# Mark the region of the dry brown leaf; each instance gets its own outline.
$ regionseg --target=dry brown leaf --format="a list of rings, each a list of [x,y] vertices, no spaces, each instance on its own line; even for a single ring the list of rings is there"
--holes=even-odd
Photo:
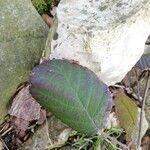
[[[20,91],[14,99],[10,111],[9,109],[9,113],[11,116],[11,124],[14,128],[15,127],[17,135],[22,138],[23,137],[26,135],[26,131],[27,131],[30,125],[30,122],[35,121],[37,121],[35,125],[37,124],[39,125],[43,123],[45,121],[46,117],[46,112],[43,108],[42,110],[41,107],[39,103],[33,98],[29,92],[29,85],[21,90]]]
[[[39,125],[43,124],[46,119],[46,111],[43,109],[41,109],[40,113],[40,117],[38,121],[37,122],[38,126]]]
[[[33,98],[29,92],[29,86],[28,86],[24,88],[23,88],[14,99],[10,110],[9,109],[9,113],[11,116],[15,116],[15,117],[23,119],[29,121],[36,120],[40,119],[41,107],[39,103]]]
[[[42,17],[45,23],[50,27],[53,25],[53,18],[46,14],[43,14]]]
[[[26,130],[27,130],[29,125],[29,121],[24,120],[24,119],[13,117],[11,119],[11,125],[15,127],[17,135],[20,137],[24,137],[26,134]]]

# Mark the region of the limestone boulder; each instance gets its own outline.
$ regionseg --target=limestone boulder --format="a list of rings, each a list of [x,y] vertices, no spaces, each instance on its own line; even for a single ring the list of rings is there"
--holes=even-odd
[[[101,80],[103,80],[106,84],[111,85],[122,80],[126,73],[131,69],[141,56],[143,54],[144,50],[145,43],[150,33],[150,0],[131,0],[133,1],[125,0],[84,0],[61,0],[59,5],[57,9],[58,23],[58,27],[51,44],[51,51],[50,58],[68,59],[72,59],[78,61],[82,65],[87,67],[95,72]]]

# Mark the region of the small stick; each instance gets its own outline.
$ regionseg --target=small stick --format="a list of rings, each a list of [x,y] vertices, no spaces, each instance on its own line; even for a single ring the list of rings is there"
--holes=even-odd
[[[138,74],[136,69],[134,69],[136,78],[137,86],[137,93],[139,102],[141,102],[140,99],[140,85],[138,79]]]
[[[1,138],[2,137],[7,134],[7,133],[13,129],[13,126],[9,126],[11,127],[9,128],[4,132],[1,134]]]
[[[3,145],[6,149],[6,150],[10,150],[9,149],[3,140],[0,138],[1,141]]]
[[[142,136],[142,132],[143,122],[143,115],[145,107],[146,99],[147,99],[148,91],[150,83],[150,71],[148,71],[147,81],[146,84],[144,92],[144,97],[142,103],[141,111],[140,114],[139,129],[138,140],[137,145],[137,149],[139,150],[140,148]]]
[[[47,118],[46,119],[46,127],[47,133],[46,131],[47,137],[51,146],[53,147],[53,143],[49,135],[49,130]]]

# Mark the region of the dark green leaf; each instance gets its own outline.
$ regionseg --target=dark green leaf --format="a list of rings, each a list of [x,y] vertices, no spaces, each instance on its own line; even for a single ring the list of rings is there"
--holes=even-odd
[[[116,114],[119,120],[120,126],[125,129],[126,133],[126,137],[128,141],[130,141],[133,135],[133,132],[137,126],[137,121],[138,109],[136,105],[133,101],[134,100],[130,99],[127,95],[126,96],[123,90],[119,89],[116,94],[115,99],[115,104]]]
[[[38,100],[39,103],[53,113],[60,119],[65,123],[74,129],[80,132],[91,135],[96,133],[98,129],[103,128],[104,126],[105,120],[111,107],[111,94],[107,86],[97,78],[97,77],[93,72],[86,68],[76,64],[72,64],[67,61],[63,60],[57,60],[53,59],[53,60],[46,61],[41,64],[33,69],[30,78],[31,86],[30,91],[34,98]]]

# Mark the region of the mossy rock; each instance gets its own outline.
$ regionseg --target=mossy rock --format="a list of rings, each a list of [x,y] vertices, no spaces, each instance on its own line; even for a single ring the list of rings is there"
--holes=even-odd
[[[48,31],[48,28],[43,21],[40,16],[35,9],[30,0],[2,0],[0,3],[0,107],[1,105],[0,114],[0,119],[6,114],[7,110],[7,106],[10,99],[15,92],[19,84],[27,80],[29,72],[35,64],[39,63],[40,58],[44,49],[47,35]]]

